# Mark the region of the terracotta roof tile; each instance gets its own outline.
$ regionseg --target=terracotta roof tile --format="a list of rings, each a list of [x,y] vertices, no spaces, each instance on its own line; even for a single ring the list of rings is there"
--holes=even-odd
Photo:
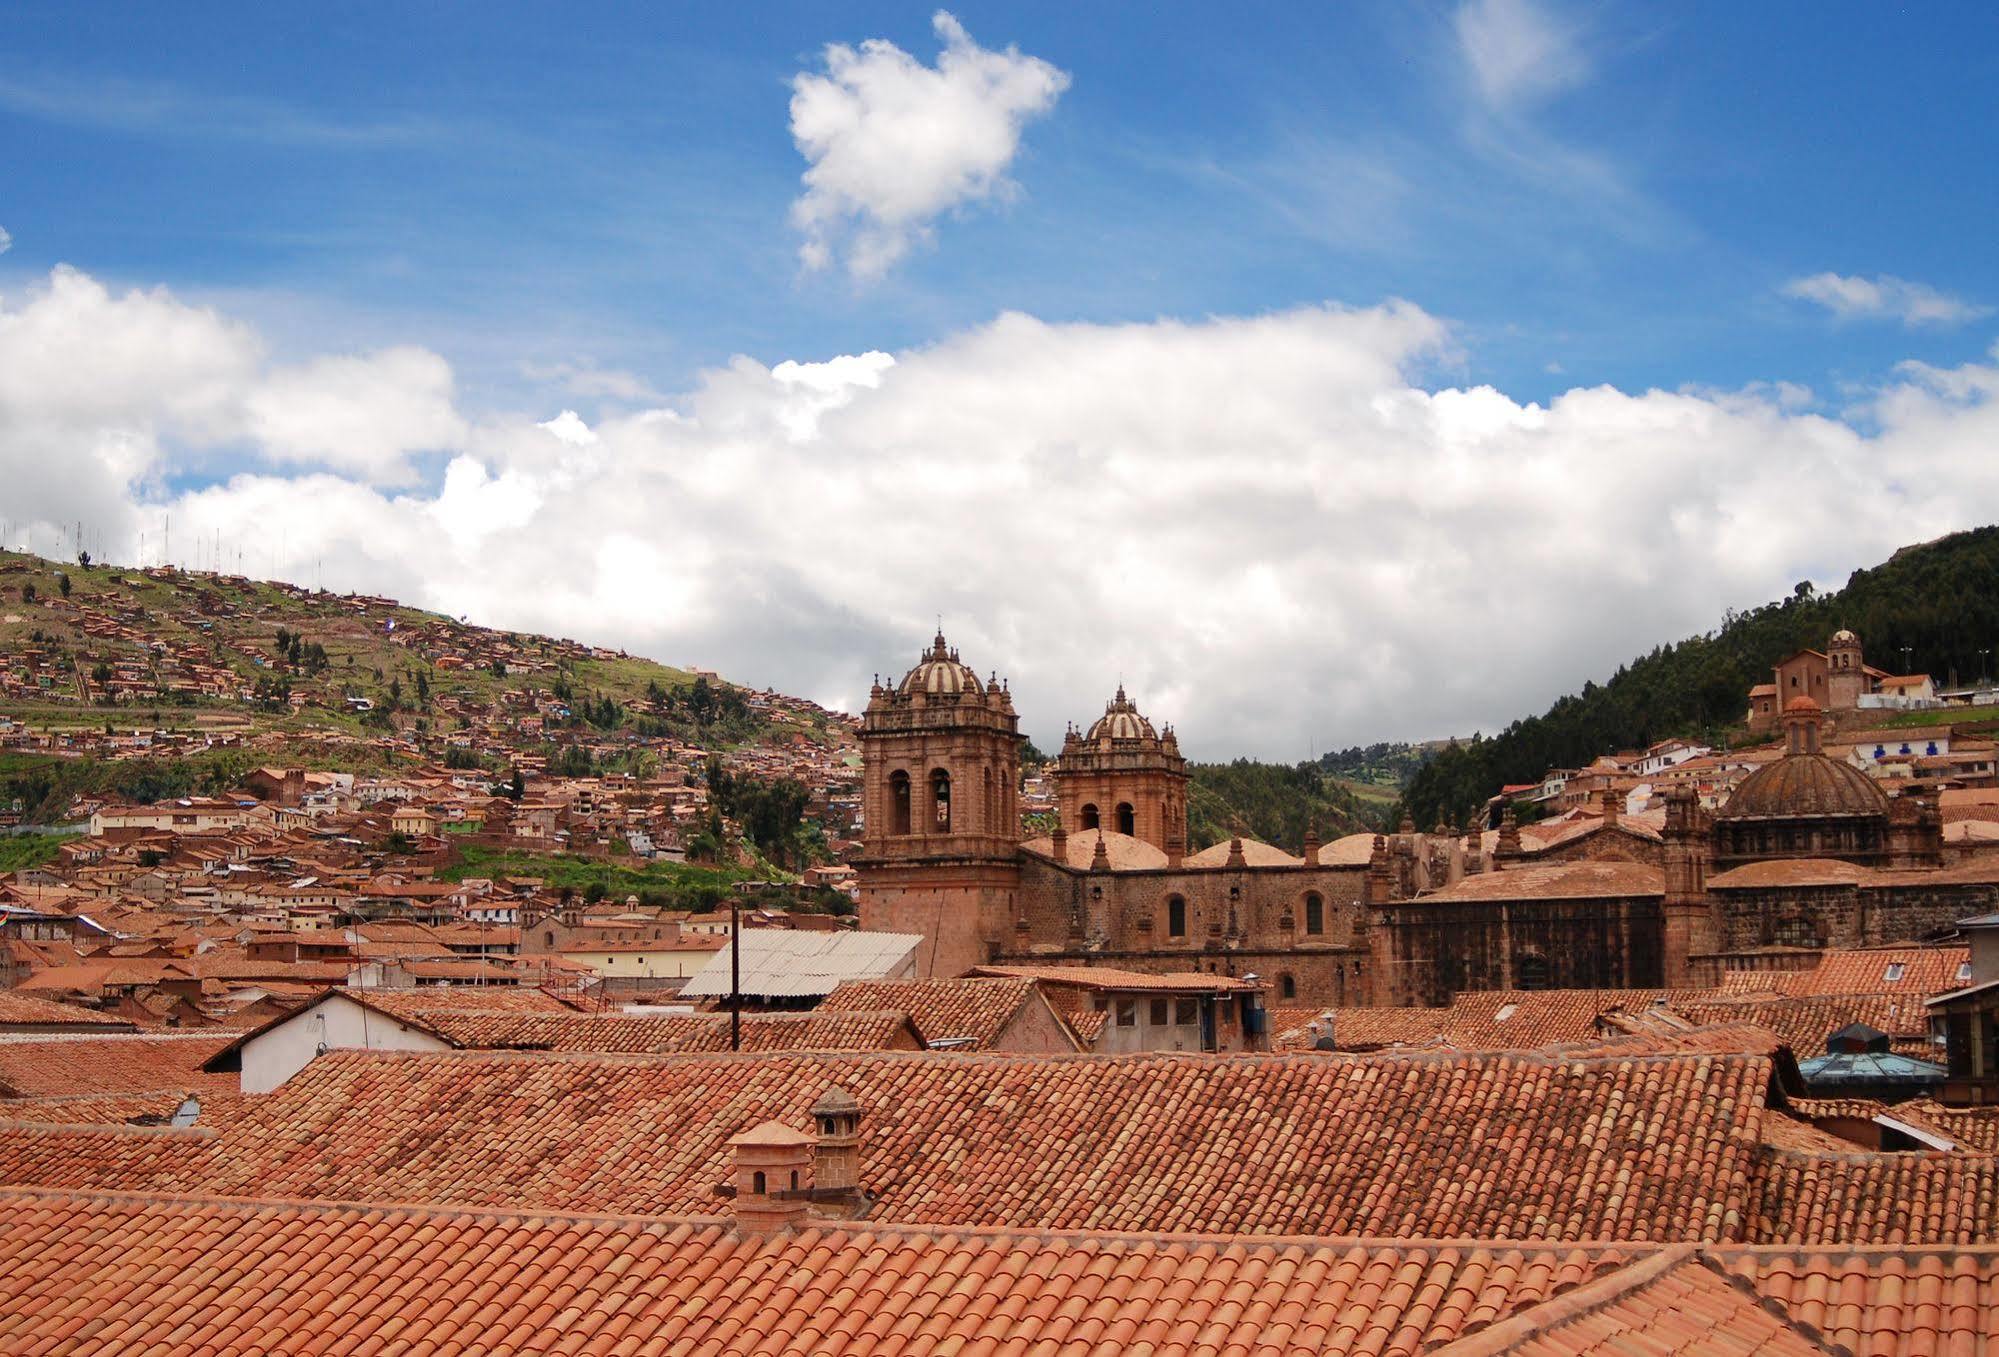
[[[1853,1241],[1895,1244],[1967,1244],[1992,1242],[1999,1229],[1999,1158],[1989,1154],[1942,1153],[1848,1154],[1810,1153],[1768,1147],[1758,1153],[1745,1239],[1749,1242],[1831,1243]]]
[[[63,1026],[129,1029],[131,1024],[125,1019],[72,1005],[43,999],[9,990],[0,990],[0,1030],[11,1025],[44,1027]]]
[[[1661,1251],[1477,1333],[1434,1349],[1435,1357],[1493,1357],[1500,1353],[1525,1357],[1615,1357],[1640,1353],[1671,1357],[1681,1354],[1758,1354],[1762,1357],[1825,1357],[1830,1351],[1807,1326],[1766,1306],[1751,1285],[1724,1272],[1720,1264],[1701,1257],[1691,1246]]]
[[[1726,1248],[1711,1251],[1716,1262],[1747,1281],[1794,1320],[1816,1330],[1842,1351],[1867,1357],[1929,1357],[1930,1353],[1981,1357],[1999,1347],[1999,1250],[1918,1248],[1813,1250],[1786,1248]]]
[[[666,1014],[641,1016],[529,1013],[488,1013],[410,1009],[409,1019],[461,1049],[530,1050],[640,1054],[663,1052],[724,1052],[731,1049],[730,1017],[725,1013]],[[893,1011],[809,1012],[744,1014],[740,1025],[743,1051],[862,1051],[921,1048],[924,1036],[905,1013]]]
[[[227,1092],[236,1086],[235,1079],[199,1073],[201,1065],[228,1043],[229,1036],[110,1035],[0,1038],[0,1098],[212,1088]]]
[[[816,1009],[821,1013],[897,1010],[907,1012],[928,1041],[965,1040],[962,1050],[990,1048],[1025,1006],[1042,1002],[1034,981],[1023,976],[895,981],[850,981],[839,986]]]
[[[1451,1005],[1441,1008],[1331,1008],[1334,1041],[1340,1050],[1374,1050],[1394,1046],[1445,1046],[1460,1050],[1525,1050],[1556,1043],[1592,1042],[1603,1034],[1598,1019],[1607,1013],[1640,1011],[1657,1004],[1709,993],[1703,990],[1629,990],[1466,991],[1455,996]],[[1298,1046],[1311,1044],[1295,1027],[1279,1034]]]
[[[486,1211],[0,1191],[0,1268],[9,1277],[8,1304],[0,1309],[0,1347],[8,1351],[165,1351],[209,1354],[414,1352],[440,1354],[664,1353],[858,1357],[945,1352],[1073,1357],[1133,1350],[1165,1357],[1211,1354],[1414,1353],[1578,1287],[1639,1255],[1638,1249],[1304,1240],[1253,1242],[1182,1236],[1161,1238],[827,1226],[750,1239],[715,1221]]]
[[[569,1210],[680,1212],[708,1209],[728,1170],[727,1138],[772,1116],[803,1127],[812,1101],[837,1084],[865,1108],[863,1182],[876,1197],[872,1220],[1020,1227],[1581,1239],[1734,1239],[1772,1065],[1745,1056],[1585,1060],[1530,1056],[1343,1057],[806,1055],[653,1057],[335,1052],[316,1061],[278,1091],[255,1099],[203,1159],[135,1182],[111,1164],[101,1186],[379,1201],[445,1201]],[[0,1181],[19,1181],[1,1146]]]

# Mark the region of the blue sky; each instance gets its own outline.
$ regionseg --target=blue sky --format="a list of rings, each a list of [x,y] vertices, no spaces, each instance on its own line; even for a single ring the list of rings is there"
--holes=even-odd
[[[1557,0],[1468,0],[1423,6],[691,6],[12,4],[0,29],[0,534],[45,543],[79,519],[102,555],[152,559],[169,513],[181,543],[221,536],[280,574],[389,593],[492,623],[574,634],[849,706],[925,641],[940,611],[971,659],[1011,671],[1038,739],[1088,715],[1119,678],[1198,755],[1288,755],[1333,744],[1494,728],[1642,652],[1812,579],[1830,585],[1909,541],[1999,518],[1999,250],[1999,127],[1991,96],[1999,13],[1987,6],[1583,5]]]
[[[925,61],[937,50],[926,7],[382,5],[339,6],[12,5],[0,27],[0,222],[15,238],[4,265],[17,278],[65,261],[100,276],[230,297],[289,347],[416,340],[439,350],[505,400],[523,362],[597,360],[676,388],[695,370],[740,351],[768,360],[921,344],[1007,310],[1093,321],[1246,313],[1327,299],[1362,305],[1401,295],[1461,325],[1462,377],[1537,399],[1577,383],[1641,387],[1864,378],[1905,357],[1947,362],[1983,347],[1959,328],[1843,323],[1778,291],[1802,274],[1896,275],[1978,302],[1999,301],[1999,252],[1989,248],[1999,136],[1990,93],[1999,11],[1968,5],[1910,11],[1723,4],[1558,11],[1585,68],[1545,96],[1495,111],[1468,88],[1449,9],[1392,6],[1111,8],[965,5],[954,11],[978,41],[1043,57],[1073,78],[1055,112],[1027,128],[1013,203],[944,217],[935,241],[875,285],[800,272],[786,212],[803,166],[784,121],[788,81],[828,42],[884,37]]]

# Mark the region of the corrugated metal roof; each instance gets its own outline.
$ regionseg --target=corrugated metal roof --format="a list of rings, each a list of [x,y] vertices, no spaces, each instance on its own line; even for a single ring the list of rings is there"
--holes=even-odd
[[[771,998],[825,996],[846,981],[905,978],[921,936],[895,933],[845,932],[830,933],[784,929],[756,929],[743,931],[741,991],[746,995]],[[717,998],[731,993],[731,947],[725,944],[680,990],[681,997]]]

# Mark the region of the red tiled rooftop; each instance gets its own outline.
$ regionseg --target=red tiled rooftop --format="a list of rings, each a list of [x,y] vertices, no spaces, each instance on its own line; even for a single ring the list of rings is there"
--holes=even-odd
[[[533,1214],[501,1211],[0,1191],[0,1268],[9,1278],[8,1303],[0,1309],[0,1347],[10,1351],[167,1351],[210,1354],[431,1352],[457,1354],[759,1353],[777,1357],[887,1357],[946,1352],[1076,1357],[1128,1352],[1174,1357],[1243,1353],[1411,1354],[1544,1301],[1640,1256],[1642,1249],[1339,1240],[1242,1241],[1216,1238],[1103,1236],[827,1225],[769,1238],[744,1238],[715,1220]]]
[[[208,1087],[231,1092],[237,1081],[200,1073],[200,1066],[229,1042],[230,1036],[109,1035],[0,1038],[0,1098],[194,1089]]]
[[[704,1211],[729,1171],[727,1138],[769,1117],[807,1126],[811,1102],[837,1083],[865,1108],[863,1182],[877,1197],[874,1220],[1020,1227],[1592,1239],[1722,1239],[1735,1237],[1771,1063],[1747,1056],[1583,1061],[1533,1056],[1346,1057],[810,1055],[637,1057],[333,1052],[249,1107],[202,1162],[133,1182],[108,1169],[102,1187],[648,1212]],[[0,1151],[0,1182],[18,1180]],[[1273,1108],[1309,1113],[1273,1119]]]
[[[818,1006],[818,1013],[896,1010],[906,1011],[928,1041],[965,1040],[969,1049],[990,1048],[1026,1005],[1042,1003],[1035,981],[1025,977],[964,978],[891,981],[850,981],[839,986]]]

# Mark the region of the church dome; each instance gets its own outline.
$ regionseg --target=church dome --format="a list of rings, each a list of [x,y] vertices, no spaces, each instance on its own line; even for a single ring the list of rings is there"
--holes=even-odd
[[[940,630],[922,659],[901,680],[899,691],[906,695],[921,693],[938,696],[977,695],[983,691],[983,685],[971,668],[960,661],[957,652],[949,646]]]
[[[1777,760],[1756,771],[1739,784],[1720,813],[1720,818],[1791,818],[1821,816],[1885,816],[1888,812],[1887,798],[1871,778],[1857,768],[1818,753],[1796,753]]]
[[[1852,630],[1842,629],[1833,634],[1830,644],[1835,646],[1844,645],[1859,645],[1859,638]]]
[[[1151,723],[1138,712],[1120,684],[1115,697],[1107,706],[1105,714],[1090,726],[1085,736],[1086,742],[1095,742],[1106,737],[1116,740],[1157,740],[1157,734]]]

